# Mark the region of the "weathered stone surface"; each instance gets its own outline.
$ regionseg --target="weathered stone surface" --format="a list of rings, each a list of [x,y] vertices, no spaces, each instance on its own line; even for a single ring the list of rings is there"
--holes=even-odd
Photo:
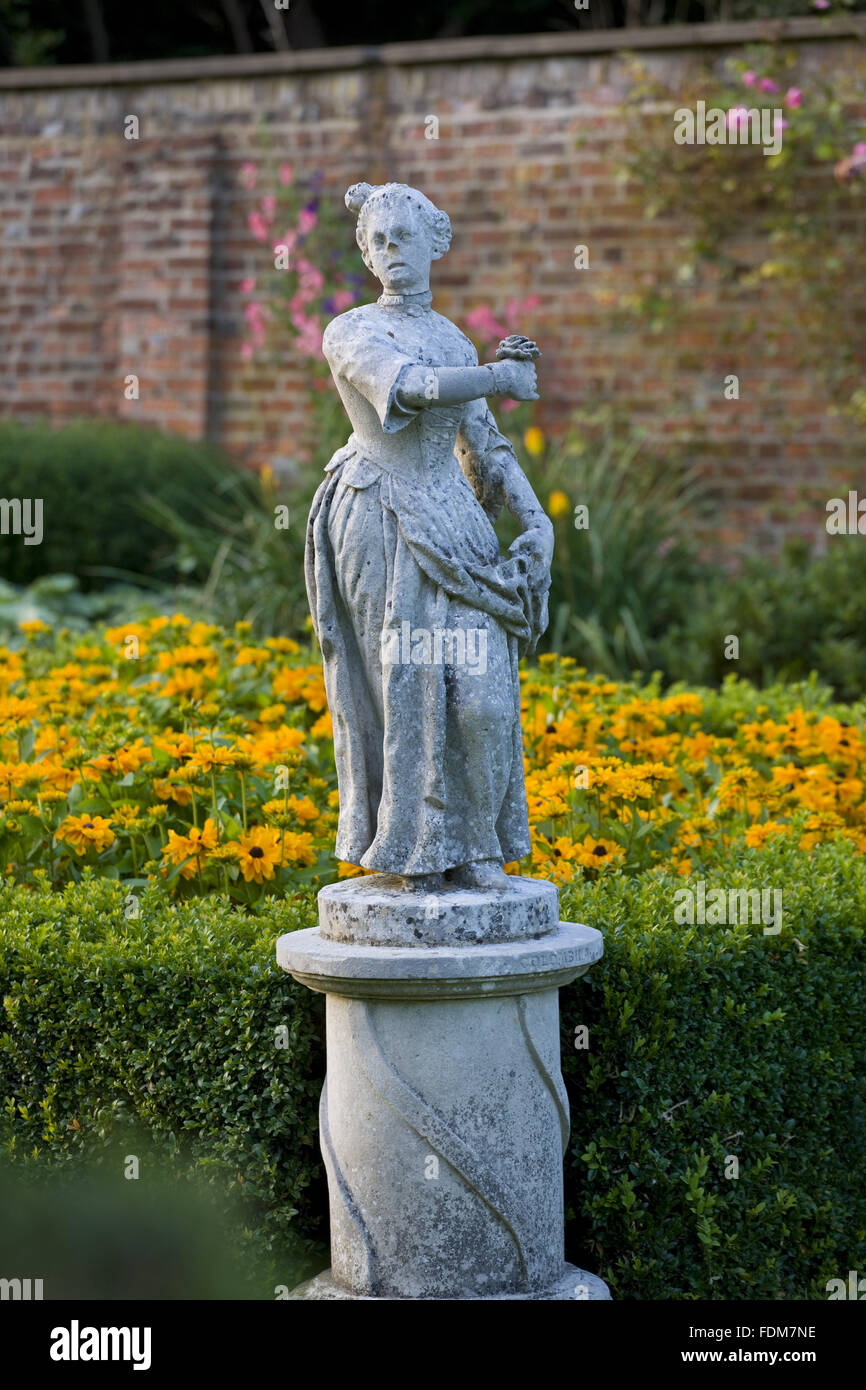
[[[491,995],[525,994],[566,985],[586,972],[603,955],[602,933],[586,926],[561,922],[556,931],[530,941],[415,947],[366,946],[326,940],[317,928],[289,933],[277,939],[277,963],[308,987],[325,993],[356,997],[402,1000],[482,997]]]
[[[553,885],[505,875],[503,865],[531,849],[523,771],[518,661],[545,630],[553,529],[485,403],[488,396],[536,399],[535,344],[517,334],[501,341],[495,362],[482,365],[461,330],[430,310],[429,267],[451,242],[450,219],[415,188],[359,184],[347,192],[364,261],[385,287],[377,304],[357,307],[329,323],[322,345],[354,432],[333,457],[310,510],[305,575],[333,723],[340,803],[336,856],[376,872],[323,888],[319,896],[320,928],[280,937],[277,961],[301,983],[327,995],[328,1071],[320,1105],[320,1139],[329,1181],[332,1269],[298,1297],[418,1300],[605,1297],[604,1286],[564,1264],[562,1168],[570,1120],[559,1060],[558,988],[583,974],[603,953],[599,931],[558,921],[558,892]],[[518,521],[521,532],[503,557],[492,523],[504,508]]]
[[[555,1301],[575,1300],[590,1301],[612,1299],[608,1287],[599,1277],[570,1264],[565,1264],[562,1276],[553,1284],[541,1292],[533,1294],[524,1293],[510,1294],[481,1295],[478,1301],[522,1300]],[[331,1271],[327,1270],[300,1285],[288,1295],[289,1299],[327,1301],[346,1300],[379,1301],[375,1295],[354,1294],[335,1282]]]
[[[320,1110],[320,1135],[330,1190],[332,1278],[342,1295],[319,1283],[305,1296],[419,1299],[562,1298],[565,1277],[562,1196],[562,1158],[569,1131],[568,1104],[560,1072],[557,988],[583,974],[602,953],[601,933],[582,925],[564,923],[536,940],[449,946],[382,947],[325,940],[317,929],[288,934],[278,941],[278,963],[308,987],[327,992],[328,1073]]]
[[[447,883],[434,893],[407,893],[401,878],[387,875],[371,875],[365,878],[345,880],[325,887],[318,895],[320,929],[323,939],[361,944],[421,946],[494,942],[539,937],[557,929],[559,919],[558,894],[555,885],[537,879],[509,876],[503,887],[484,889],[465,889]]]
[[[503,862],[522,859],[530,849],[522,754],[518,658],[532,650],[546,627],[553,529],[486,403],[490,396],[536,400],[535,344],[517,334],[501,342],[496,361],[479,365],[476,350],[457,326],[431,309],[430,263],[446,253],[451,239],[450,220],[417,189],[401,184],[356,184],[345,197],[358,216],[357,238],[365,263],[384,286],[378,301],[349,309],[327,325],[322,347],[353,430],[346,444],[334,453],[311,507],[307,536],[306,579],[313,624],[321,646],[339,782],[338,858],[371,870],[440,886],[442,874],[457,874],[463,886],[484,887],[501,882]],[[507,510],[521,531],[504,556],[492,523]]]

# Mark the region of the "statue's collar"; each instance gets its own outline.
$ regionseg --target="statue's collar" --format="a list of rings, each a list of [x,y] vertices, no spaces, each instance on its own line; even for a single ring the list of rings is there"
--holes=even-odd
[[[432,291],[425,291],[408,294],[404,294],[384,291],[378,298],[377,303],[385,307],[397,307],[408,313],[418,313],[428,310],[432,303]]]

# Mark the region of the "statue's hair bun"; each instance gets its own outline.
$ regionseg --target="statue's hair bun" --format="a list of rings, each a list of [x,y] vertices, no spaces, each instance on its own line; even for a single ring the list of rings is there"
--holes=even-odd
[[[348,209],[358,215],[365,202],[373,190],[371,184],[364,182],[360,182],[351,186],[347,191],[345,195],[345,203]]]

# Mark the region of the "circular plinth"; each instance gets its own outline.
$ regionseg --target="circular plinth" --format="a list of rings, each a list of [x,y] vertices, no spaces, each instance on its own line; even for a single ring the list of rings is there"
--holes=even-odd
[[[583,925],[560,922],[556,930],[538,939],[463,946],[394,947],[351,944],[327,940],[317,928],[284,934],[277,942],[277,963],[313,991],[353,998],[392,1000],[441,1000],[499,995],[523,995],[562,987],[585,973],[603,955],[603,939],[600,931]]]
[[[611,1300],[611,1295],[607,1285],[599,1277],[567,1263],[561,1278],[541,1293],[500,1294],[488,1297],[469,1295],[470,1301],[594,1301]],[[453,1301],[448,1299],[436,1300],[421,1300],[385,1299],[370,1295],[354,1294],[337,1284],[333,1279],[332,1272],[328,1270],[300,1285],[288,1295],[289,1299],[328,1301],[344,1300],[363,1301]]]
[[[319,924],[322,937],[333,941],[365,945],[410,947],[471,944],[534,939],[556,930],[559,919],[558,891],[552,883],[519,876],[510,877],[506,886],[494,889],[469,889],[448,885],[433,894],[407,890],[395,876],[375,874],[327,885],[318,895]]]

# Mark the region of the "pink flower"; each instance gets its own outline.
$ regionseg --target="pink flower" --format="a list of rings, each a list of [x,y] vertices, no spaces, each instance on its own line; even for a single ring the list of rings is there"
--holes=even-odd
[[[241,167],[239,174],[239,180],[244,187],[248,189],[252,189],[256,183],[257,173],[257,167],[255,163],[249,162],[245,162]]]
[[[754,87],[756,80],[756,73],[751,70],[747,70],[742,75],[742,80],[745,86]]]
[[[322,333],[321,326],[318,316],[306,316],[298,310],[294,310],[290,315],[293,326],[296,330],[295,348],[302,355],[318,358],[322,357],[321,343]]]
[[[346,309],[352,305],[355,297],[353,293],[344,289],[340,289],[335,292],[332,297],[332,301],[335,313],[339,313]]]
[[[830,8],[830,0],[813,0],[813,8],[819,10],[825,10]]]
[[[465,320],[467,326],[472,333],[486,343],[497,342],[508,335],[508,328],[504,325],[497,321],[489,307],[481,305],[474,309],[467,314]]]
[[[298,217],[298,230],[301,235],[305,235],[315,227],[317,223],[317,214],[312,210],[305,207],[300,210]]]
[[[776,116],[774,120],[773,130],[775,135],[776,132],[782,132],[788,128],[789,124],[785,119],[778,116]]]
[[[244,341],[241,347],[240,352],[242,360],[247,362],[251,360],[253,356],[254,348],[252,342]]]
[[[263,326],[264,320],[270,317],[269,311],[262,306],[258,301],[251,301],[244,307],[244,316],[253,333],[257,331],[263,331]]]
[[[540,302],[540,297],[536,295],[531,295],[522,301],[514,299],[507,302],[505,310],[505,320],[508,327],[508,334],[518,331],[523,327],[526,316],[532,312]]]
[[[771,78],[765,77],[760,79],[758,84],[760,89],[765,92],[771,93],[776,92],[779,90],[778,86]]]
[[[317,293],[324,287],[324,277],[321,271],[304,258],[299,258],[297,265],[301,285],[305,292]]]
[[[260,206],[263,214],[268,221],[272,221],[276,205],[276,198],[272,195],[266,195],[261,198]]]
[[[283,163],[280,167],[279,172],[279,181],[283,186],[287,186],[291,185],[293,178],[293,169],[291,164],[287,163]]]
[[[242,294],[247,294],[253,292],[256,286],[256,282],[254,278],[248,277],[243,280],[240,283],[239,289]]]
[[[866,142],[857,142],[853,148],[852,155],[854,162],[858,164],[866,162]]]
[[[741,123],[744,118],[748,121],[748,109],[743,106],[738,106],[729,109],[727,112],[726,123],[729,130],[738,130]]]
[[[787,90],[785,97],[785,104],[790,109],[799,108],[802,104],[802,90],[792,87]]]
[[[504,412],[509,412],[517,408],[519,403],[511,399],[503,399],[499,404],[499,408]]]
[[[293,231],[289,231],[281,241],[275,241],[272,248],[274,255],[281,253],[284,249],[288,252],[290,257],[295,248],[297,240],[297,233]]]
[[[265,241],[268,236],[268,226],[262,214],[257,210],[248,215],[248,226],[254,238],[259,241]]]

